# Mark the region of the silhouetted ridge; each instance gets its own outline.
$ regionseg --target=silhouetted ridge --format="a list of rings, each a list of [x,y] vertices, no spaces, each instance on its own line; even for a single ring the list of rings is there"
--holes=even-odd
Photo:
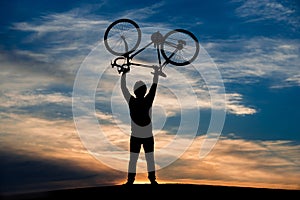
[[[134,196],[138,196],[142,195],[147,198],[172,197],[178,197],[178,195],[182,195],[184,197],[198,197],[189,195],[205,196],[211,198],[223,198],[242,197],[257,197],[261,198],[266,194],[268,198],[272,197],[288,199],[293,196],[296,197],[300,195],[300,190],[275,189],[257,188],[243,187],[221,186],[202,185],[186,184],[161,184],[157,185],[145,184],[134,184],[129,186],[121,185],[98,187],[91,187],[59,190],[44,192],[39,192],[27,194],[22,194],[6,196],[3,196],[2,200],[34,200],[38,199],[43,200],[55,200],[63,198],[70,199],[100,199],[104,197],[125,199]]]

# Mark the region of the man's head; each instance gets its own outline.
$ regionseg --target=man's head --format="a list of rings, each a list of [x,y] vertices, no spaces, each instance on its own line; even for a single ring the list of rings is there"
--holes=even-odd
[[[137,97],[144,97],[146,93],[147,89],[147,86],[146,85],[143,81],[139,80],[141,81],[137,81],[134,86],[134,93],[136,96]]]

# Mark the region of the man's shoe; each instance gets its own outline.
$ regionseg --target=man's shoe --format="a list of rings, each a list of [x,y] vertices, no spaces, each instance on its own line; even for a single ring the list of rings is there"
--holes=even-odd
[[[124,185],[128,186],[129,185],[133,185],[134,181],[129,180],[131,181],[128,180],[127,182],[122,185]]]
[[[127,182],[122,185],[126,186],[130,186],[134,184],[131,182]]]
[[[153,180],[155,181],[151,181],[151,185],[158,185],[157,181]]]

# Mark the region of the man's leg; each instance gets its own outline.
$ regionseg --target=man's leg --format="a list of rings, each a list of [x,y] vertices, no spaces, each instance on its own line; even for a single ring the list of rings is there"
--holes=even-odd
[[[141,146],[141,145],[137,139],[138,138],[132,137],[130,139],[130,158],[128,168],[128,176],[126,185],[127,184],[133,184],[135,180],[136,173],[136,169],[137,161],[138,159]]]
[[[137,159],[138,161],[139,154],[134,152],[130,152],[130,158],[128,168],[128,174],[127,183],[129,184],[133,184],[134,180],[135,182],[136,171]]]
[[[145,153],[145,157],[147,162],[148,178],[150,180],[151,184],[157,184],[156,180],[155,169],[154,152],[154,138],[152,137],[148,138],[146,138],[144,143],[143,145]]]

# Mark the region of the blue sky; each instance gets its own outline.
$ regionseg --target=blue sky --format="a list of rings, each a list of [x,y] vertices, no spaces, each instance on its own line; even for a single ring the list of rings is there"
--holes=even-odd
[[[208,1],[170,0],[160,1],[63,1],[14,1],[0,2],[0,58],[1,62],[0,81],[0,98],[1,192],[20,192],[26,190],[46,190],[56,188],[118,184],[126,179],[126,160],[117,154],[114,161],[110,166],[111,158],[100,155],[103,151],[107,153],[112,150],[103,144],[101,148],[94,142],[84,145],[97,133],[83,117],[91,111],[84,107],[78,109],[82,115],[77,122],[72,107],[74,87],[76,81],[89,89],[95,89],[95,114],[104,134],[112,144],[121,148],[126,152],[129,130],[126,106],[118,90],[119,74],[108,66],[112,57],[102,46],[104,32],[108,25],[117,19],[127,17],[137,22],[146,37],[155,28],[166,30],[181,28],[191,31],[198,39],[202,49],[199,59],[193,63],[195,68],[166,68],[167,78],[161,80],[155,105],[155,131],[157,135],[158,161],[158,174],[161,182],[183,182],[204,184],[242,185],[261,187],[300,188],[300,164],[298,156],[300,152],[299,104],[300,100],[300,51],[300,7],[297,1],[254,0]],[[203,160],[199,159],[199,149],[206,136],[214,112],[227,112],[217,142],[209,154]],[[176,153],[183,150],[172,145],[168,151],[173,153],[164,153],[164,146],[173,140],[184,116],[183,131],[193,136],[193,144],[180,156]],[[130,85],[136,77],[143,77],[149,82],[151,78],[150,73],[134,69],[130,74]],[[197,97],[183,98],[191,94],[184,88],[192,86]],[[97,88],[90,87],[98,77],[99,73],[104,73]],[[91,77],[78,77],[81,68],[90,73]],[[190,142],[178,136],[178,144],[186,145]],[[189,132],[190,128],[195,124],[200,125],[198,130]],[[190,117],[200,115],[200,119],[195,122]],[[175,161],[166,166],[164,162],[169,159]],[[225,103],[226,110],[217,106]],[[209,85],[219,81],[223,84]],[[140,180],[146,180],[145,176],[141,175]],[[179,77],[186,81],[178,82]],[[199,113],[195,112],[195,108],[200,109]],[[99,163],[99,158],[106,159]],[[118,170],[115,166],[122,166]],[[182,110],[188,114],[183,115]]]

